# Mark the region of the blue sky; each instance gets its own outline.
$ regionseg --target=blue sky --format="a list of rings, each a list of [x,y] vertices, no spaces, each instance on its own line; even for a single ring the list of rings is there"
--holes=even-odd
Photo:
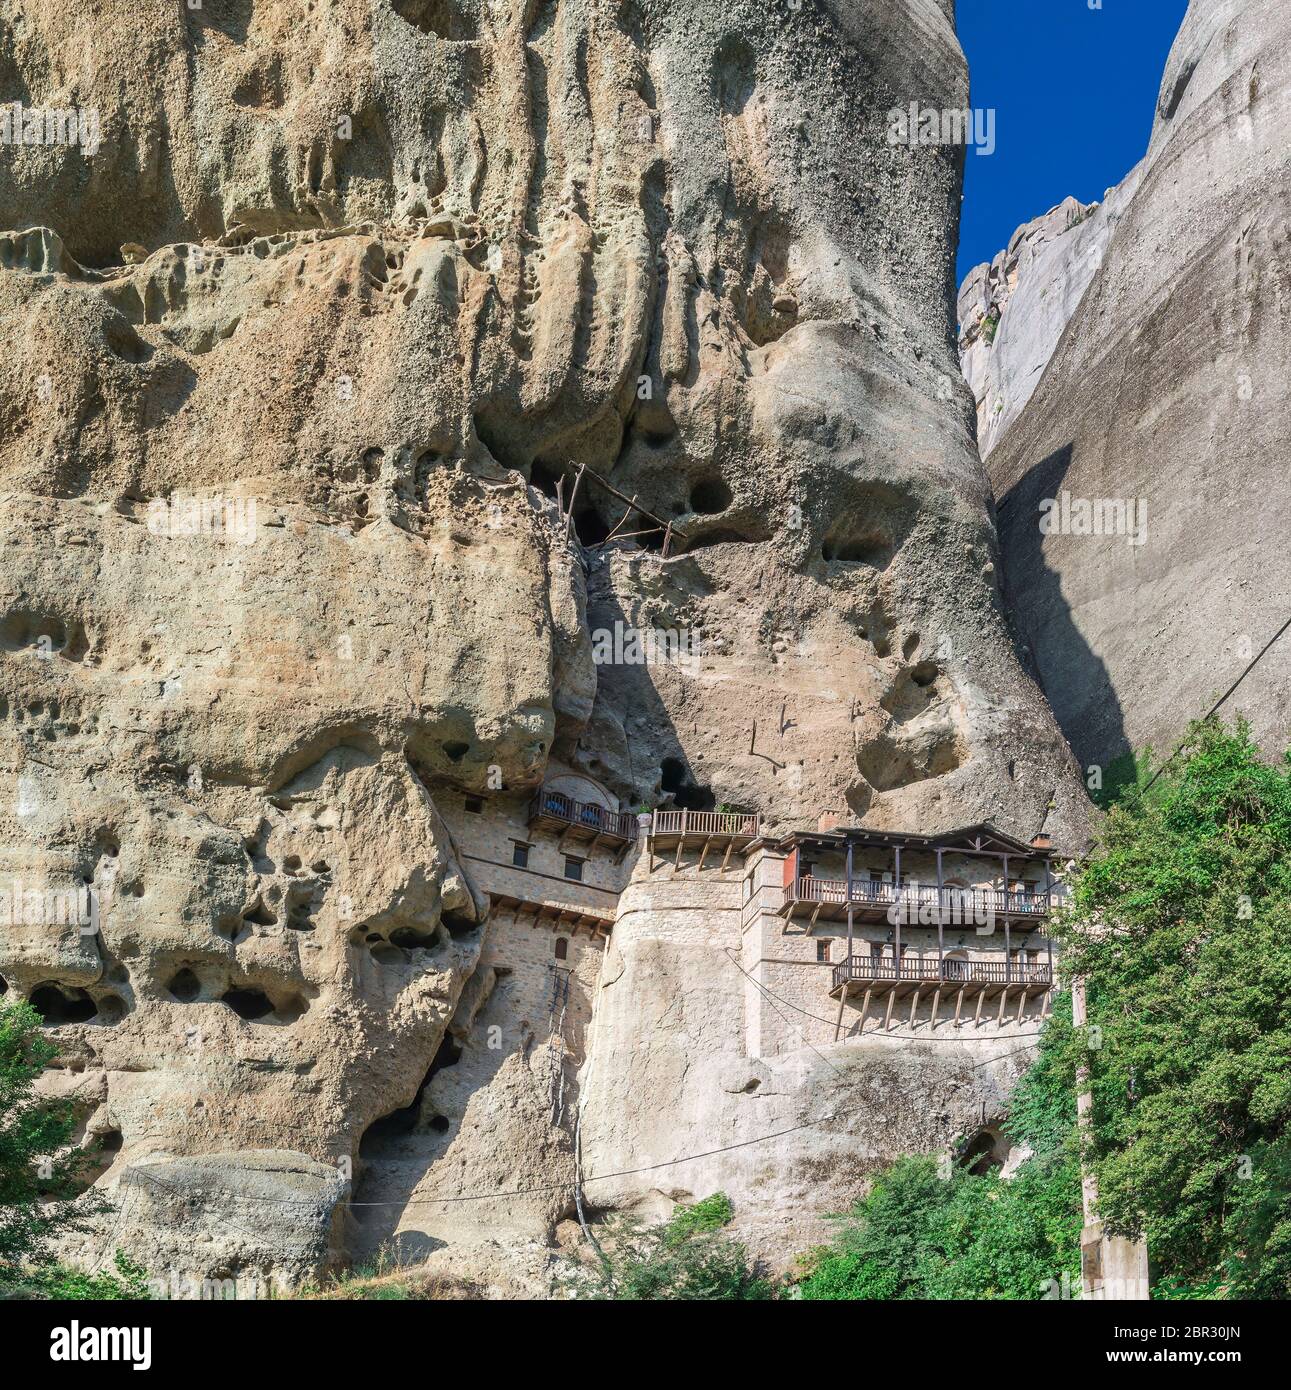
[[[1071,193],[1086,203],[1101,198],[1145,153],[1166,58],[1187,7],[1187,0],[1101,0],[1101,8],[1090,9],[1091,0],[957,0],[959,38],[970,63],[973,107],[995,108],[997,149],[987,157],[968,150],[958,278],[1005,247],[1018,225],[1042,214]]]

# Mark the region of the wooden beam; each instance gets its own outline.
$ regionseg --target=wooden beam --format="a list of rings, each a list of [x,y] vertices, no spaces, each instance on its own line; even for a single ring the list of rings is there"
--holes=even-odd
[[[1001,989],[1000,1004],[997,1017],[997,1026],[1002,1026],[1003,1018],[1007,1001],[1009,988],[1007,984]]]
[[[708,852],[712,842],[712,837],[707,837],[704,842],[697,868],[697,873],[702,873]]]
[[[1020,1024],[1022,1020],[1029,993],[1028,989],[1024,987],[1021,992],[1017,1017],[1016,1021]]]
[[[888,1000],[884,1024],[885,1031],[890,1031],[892,1017],[896,996],[896,990],[895,985],[888,991]]]
[[[956,1006],[954,1020],[954,1027],[958,1029],[961,1025],[961,1017],[962,1005],[965,994],[965,987],[961,985],[957,995]]]
[[[908,1021],[908,1026],[913,1029],[915,1022],[915,1017],[921,994],[921,984],[916,983],[912,997],[911,1006]]]
[[[974,1026],[979,1026],[981,1018],[982,1009],[985,997],[985,988],[983,987],[978,994],[974,1022]]]
[[[939,1007],[942,993],[942,988],[939,984],[936,990],[935,989],[931,1023],[931,1027],[934,1032],[938,1022]]]
[[[872,996],[872,986],[866,988],[857,1033],[858,1036],[863,1036],[865,1025]]]
[[[727,848],[719,872],[725,872],[735,847],[735,841],[732,837],[728,842]]]

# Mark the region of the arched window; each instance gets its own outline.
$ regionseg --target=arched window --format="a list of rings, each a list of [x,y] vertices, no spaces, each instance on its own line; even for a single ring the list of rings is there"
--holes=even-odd
[[[556,959],[561,960],[567,959],[568,949],[568,938],[562,937],[557,937],[555,943],[554,951]]]

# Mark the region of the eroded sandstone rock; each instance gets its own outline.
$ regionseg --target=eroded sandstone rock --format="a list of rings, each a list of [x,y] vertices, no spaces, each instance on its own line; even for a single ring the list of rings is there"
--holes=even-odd
[[[814,825],[822,813],[910,830],[992,819],[1024,836],[1078,837],[1085,803],[1059,731],[1013,654],[1000,606],[994,530],[949,326],[948,278],[959,189],[958,151],[890,146],[886,112],[911,100],[962,106],[967,83],[946,0],[814,5],[337,0],[310,8],[227,0],[125,7],[115,18],[37,0],[0,7],[2,75],[36,100],[98,107],[102,147],[9,149],[0,168],[0,311],[12,348],[0,358],[0,471],[4,508],[2,836],[8,875],[46,887],[94,889],[91,923],[25,919],[0,939],[0,973],[12,991],[42,998],[65,1055],[51,1082],[78,1101],[89,1135],[114,1135],[102,1184],[123,1212],[71,1252],[92,1264],[116,1241],[153,1268],[294,1282],[388,1234],[478,1274],[495,1293],[544,1286],[553,1236],[571,1214],[572,1108],[549,1103],[563,1062],[536,968],[509,994],[522,913],[492,942],[468,820],[450,833],[441,808],[465,794],[524,802],[554,755],[596,776],[623,805],[727,802],[763,811],[769,825]],[[701,1044],[734,1075],[748,1060],[726,963],[709,951],[670,956],[648,931],[624,933],[614,959],[655,994],[620,992],[590,1073],[603,1123],[616,1096],[651,1109],[659,1152],[727,1141],[727,1111],[669,1112],[696,1099],[663,1083],[680,1043],[667,1022],[712,996]],[[940,1143],[984,1102],[980,1085],[948,1105],[981,1049],[896,1056],[887,1065],[919,1075],[896,1123],[877,1099],[834,1131],[825,1080],[807,1053],[778,1079],[775,1108],[740,1101],[740,1135],[782,1115],[819,1121],[776,1152],[787,1186],[770,1195],[791,1246],[813,1168],[861,1135],[869,1158]],[[702,633],[699,666],[593,665],[592,635],[615,626]],[[597,548],[625,508],[587,473],[565,521],[581,465],[676,528]],[[579,1005],[590,1012],[597,961],[578,959]],[[672,1195],[726,1180],[721,1168],[667,1183]],[[260,1200],[277,1214],[220,1241]],[[139,1186],[149,1168],[195,1201]],[[356,1179],[373,1208],[345,1212]],[[612,1168],[625,1139],[600,1132]],[[633,1204],[654,1182],[604,1197]]]

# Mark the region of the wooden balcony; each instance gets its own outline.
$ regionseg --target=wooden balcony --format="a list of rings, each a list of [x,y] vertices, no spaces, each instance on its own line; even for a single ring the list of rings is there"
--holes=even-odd
[[[578,802],[562,793],[544,788],[531,803],[528,825],[558,830],[563,842],[568,839],[587,839],[593,847],[598,843],[608,843],[625,849],[636,839],[637,827],[635,816],[630,813],[610,811],[598,805]]]
[[[858,985],[881,992],[897,987],[925,985],[974,993],[1005,988],[1047,990],[1053,986],[1053,972],[1050,964],[1015,960],[980,961],[950,958],[939,961],[934,958],[911,959],[903,957],[899,964],[891,955],[855,955],[834,966],[832,993],[836,998],[843,989]]]
[[[711,849],[725,850],[720,868],[725,869],[735,851],[746,847],[761,837],[762,829],[760,815],[742,813],[682,810],[657,810],[653,813],[649,834],[651,850],[676,849],[675,863],[679,867],[683,851],[688,848],[700,848],[700,871]]]
[[[967,889],[920,884],[896,884],[853,879],[850,899],[854,920],[869,921],[886,919],[894,906],[899,904],[903,922],[914,924],[924,915],[936,921],[939,897],[947,925],[973,925],[999,918],[1022,924],[1044,922],[1052,910],[1052,895],[987,889]],[[846,881],[809,876],[800,878],[784,889],[779,914],[790,918],[810,915],[811,919],[845,920],[849,903]]]

